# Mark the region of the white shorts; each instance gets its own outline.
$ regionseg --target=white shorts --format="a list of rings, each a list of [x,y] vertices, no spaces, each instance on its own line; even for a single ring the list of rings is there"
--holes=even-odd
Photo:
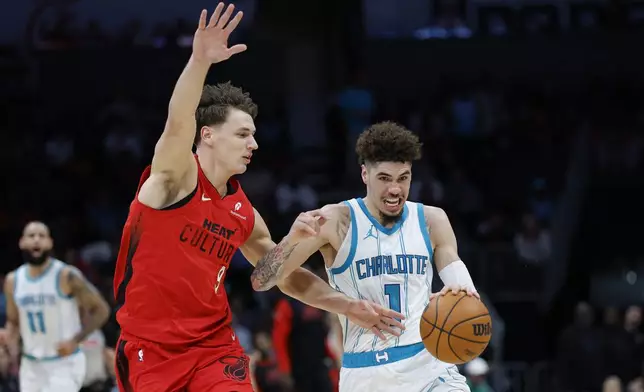
[[[343,359],[343,366],[340,373],[339,392],[389,392],[393,390],[408,392],[470,392],[465,377],[460,374],[456,366],[439,361],[426,351],[422,343],[413,345],[397,347],[385,351],[354,354],[344,354]]]
[[[81,389],[85,374],[86,368],[86,360],[85,356],[81,351],[68,357],[43,360],[36,360],[23,357],[20,365],[19,376],[20,392],[76,392]]]

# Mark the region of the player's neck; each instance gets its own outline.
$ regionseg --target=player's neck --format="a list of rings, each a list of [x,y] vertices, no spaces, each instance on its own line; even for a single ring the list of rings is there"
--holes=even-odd
[[[37,278],[43,274],[51,264],[51,258],[48,258],[42,265],[36,266],[31,264],[27,264],[27,268],[28,276],[32,278]]]
[[[383,227],[391,226],[395,223],[389,222],[391,221],[384,222],[381,214],[379,209],[375,206],[371,202],[369,197],[365,197],[364,202],[368,210],[372,217],[376,219]]]
[[[216,165],[213,158],[211,158],[206,154],[199,154],[199,150],[197,153],[202,170],[206,177],[213,186],[217,191],[221,197],[225,196],[227,191],[227,184],[233,174],[228,171],[224,170]]]

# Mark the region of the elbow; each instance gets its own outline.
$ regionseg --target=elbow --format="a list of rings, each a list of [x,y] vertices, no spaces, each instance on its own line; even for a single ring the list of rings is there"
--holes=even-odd
[[[104,303],[100,306],[98,314],[100,315],[99,319],[100,321],[100,325],[101,327],[106,324],[109,319],[111,312],[110,306],[106,303],[108,302],[102,302]]]
[[[282,274],[280,270],[271,270],[270,268],[266,268],[268,265],[264,263],[260,260],[255,269],[251,275],[251,285],[254,291],[268,291],[279,283]]]
[[[255,270],[251,275],[251,285],[254,291],[264,291],[268,290],[268,288],[266,284],[261,280],[257,274],[257,270]]]
[[[256,277],[252,276],[251,277],[251,285],[254,291],[266,291],[266,290],[261,283]]]
[[[269,282],[271,281],[263,281],[257,277],[253,276],[251,276],[251,285],[254,291],[262,292],[263,291],[267,291],[274,287],[275,285],[276,284]]]

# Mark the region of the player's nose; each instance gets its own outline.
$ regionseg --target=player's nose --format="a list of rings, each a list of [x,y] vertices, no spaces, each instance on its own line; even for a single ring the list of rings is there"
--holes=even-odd
[[[253,151],[258,149],[258,144],[255,138],[253,137],[251,137],[249,142],[248,144],[248,148]]]

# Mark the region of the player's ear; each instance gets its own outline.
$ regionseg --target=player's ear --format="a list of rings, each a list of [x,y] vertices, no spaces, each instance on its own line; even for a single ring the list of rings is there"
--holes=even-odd
[[[362,164],[361,167],[361,174],[362,180],[365,185],[367,184],[368,173],[367,172],[367,168],[365,164]]]
[[[18,244],[20,249],[24,249],[25,243],[24,235],[23,235],[19,238],[19,242]]]
[[[207,143],[205,144],[211,145],[213,141],[213,129],[207,126],[203,126],[199,131],[201,134],[201,141]]]

